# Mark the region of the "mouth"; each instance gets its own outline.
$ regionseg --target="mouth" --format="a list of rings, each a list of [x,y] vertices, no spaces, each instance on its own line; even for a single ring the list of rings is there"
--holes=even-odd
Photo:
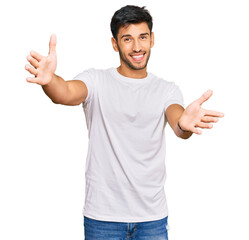
[[[142,54],[130,55],[134,62],[135,61],[136,62],[140,62],[144,59],[145,53],[140,53]]]

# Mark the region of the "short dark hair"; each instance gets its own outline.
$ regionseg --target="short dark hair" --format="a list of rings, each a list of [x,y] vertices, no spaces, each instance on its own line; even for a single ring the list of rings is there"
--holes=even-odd
[[[149,12],[145,7],[140,7],[132,5],[127,5],[116,11],[113,16],[110,24],[111,30],[113,36],[117,41],[117,35],[120,27],[128,26],[131,24],[135,24],[139,23],[146,22],[149,28],[151,34],[153,24],[153,20],[152,17]]]

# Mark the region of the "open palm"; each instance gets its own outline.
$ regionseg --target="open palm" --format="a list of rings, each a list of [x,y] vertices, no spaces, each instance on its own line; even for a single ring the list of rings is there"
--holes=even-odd
[[[201,134],[202,132],[197,128],[209,128],[209,129],[213,127],[212,123],[216,123],[217,122],[219,117],[223,117],[224,115],[223,113],[210,110],[206,110],[202,108],[202,104],[206,101],[211,97],[213,93],[212,90],[208,90],[208,91],[204,93],[201,97],[192,103],[186,108],[181,117],[179,121],[180,126],[186,131],[190,131],[197,134]]]
[[[26,79],[28,82],[32,83],[36,83],[40,85],[44,85],[49,83],[52,79],[52,78],[57,66],[57,57],[55,47],[56,49],[56,35],[51,35],[49,45],[49,52],[48,56],[43,56],[36,52],[35,51],[31,51],[29,57],[28,55],[27,59],[30,63],[33,66],[27,65],[29,64],[25,65],[25,69],[35,76],[34,77],[30,77]]]

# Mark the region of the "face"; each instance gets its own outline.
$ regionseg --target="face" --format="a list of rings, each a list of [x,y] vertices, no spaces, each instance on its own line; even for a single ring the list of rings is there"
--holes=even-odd
[[[141,70],[146,68],[150,55],[150,51],[154,44],[154,34],[150,32],[147,23],[143,22],[138,24],[131,24],[127,27],[121,27],[118,32],[117,39],[112,38],[113,47],[115,51],[119,52],[121,63],[122,66],[133,70]]]

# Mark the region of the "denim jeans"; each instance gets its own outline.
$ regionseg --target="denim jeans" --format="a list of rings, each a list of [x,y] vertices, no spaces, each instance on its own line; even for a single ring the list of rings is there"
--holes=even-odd
[[[168,216],[162,219],[153,221],[139,222],[130,223],[122,222],[117,222],[103,221],[97,220],[84,216],[84,226],[85,240],[144,240],[168,240],[167,222]]]

